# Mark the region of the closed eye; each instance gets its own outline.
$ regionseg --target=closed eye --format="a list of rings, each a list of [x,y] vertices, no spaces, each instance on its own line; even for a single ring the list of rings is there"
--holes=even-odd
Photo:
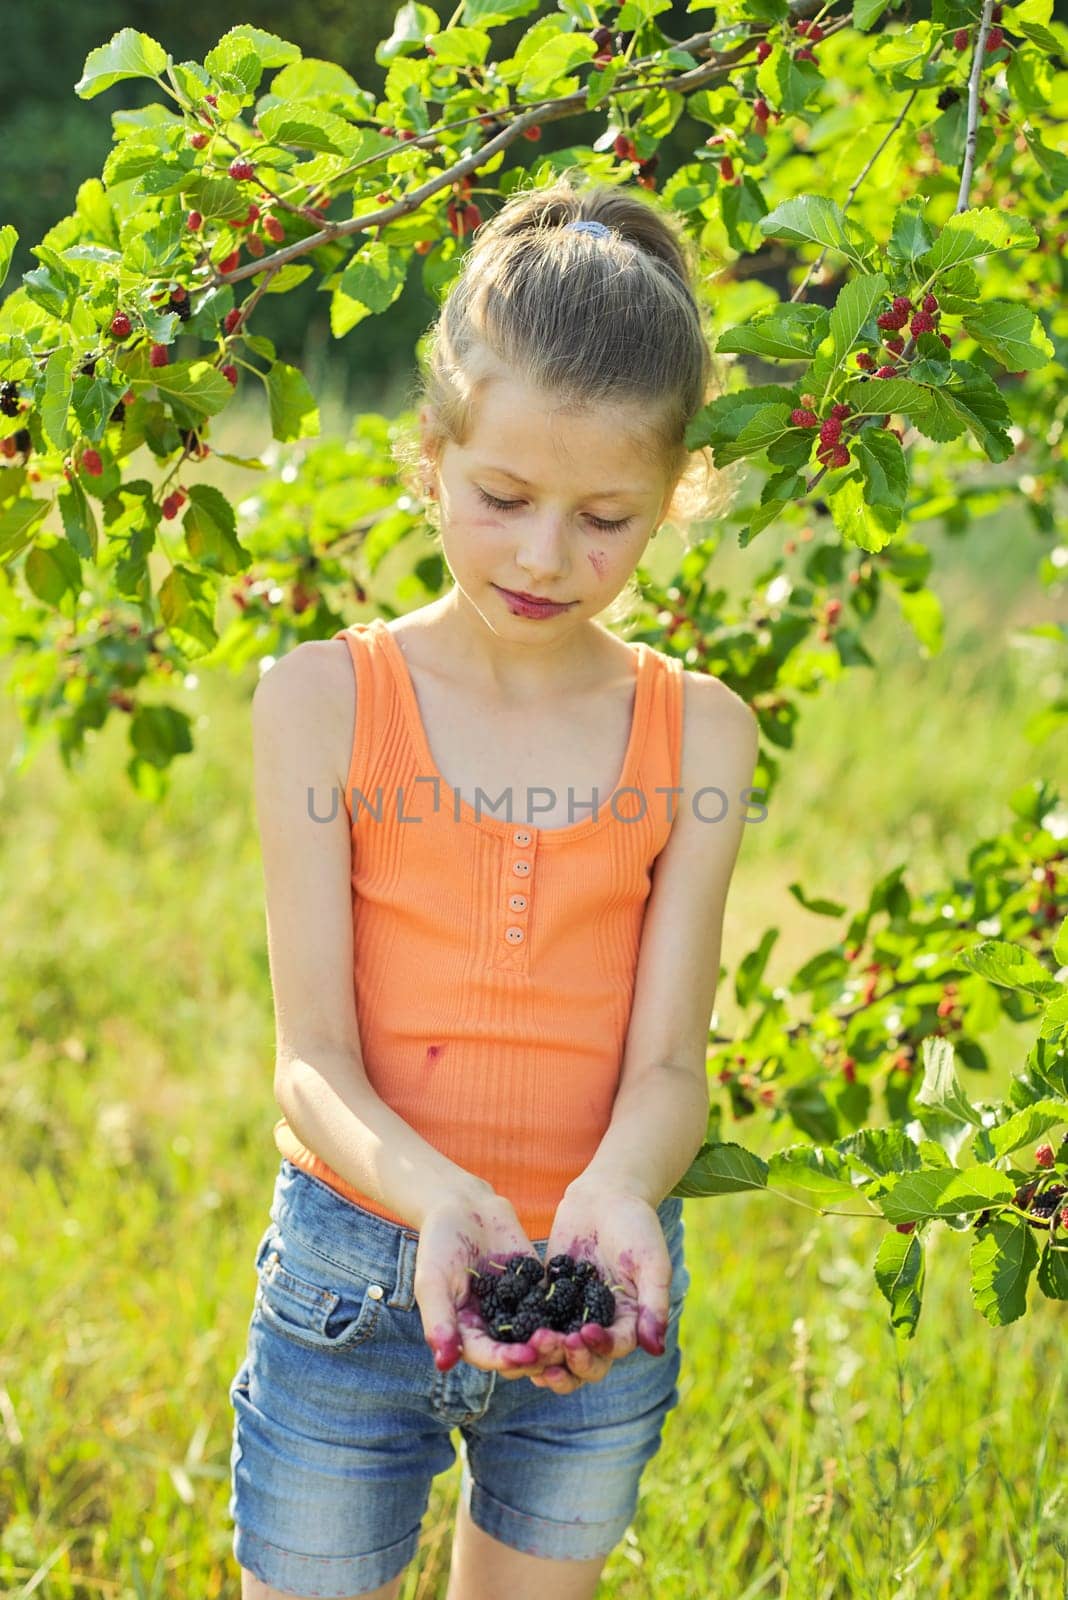
[[[588,520],[601,532],[617,532],[626,527],[634,518],[629,517],[613,521],[599,518],[588,513]],[[516,508],[521,505],[522,501],[508,501],[500,499],[490,494],[479,486],[476,486],[478,494],[486,505],[498,510],[507,511]]]

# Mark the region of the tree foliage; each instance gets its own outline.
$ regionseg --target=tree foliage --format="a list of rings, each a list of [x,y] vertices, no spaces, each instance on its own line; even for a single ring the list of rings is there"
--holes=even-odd
[[[1064,149],[1054,110],[1065,87],[1065,33],[1046,0],[936,4],[929,19],[876,0],[839,14],[769,0],[691,1],[695,31],[675,38],[664,29],[667,0],[566,1],[496,46],[536,0],[463,0],[449,17],[409,0],[378,47],[382,93],[258,26],[237,25],[200,60],[175,60],[156,38],[127,26],[89,53],[76,92],[87,102],[122,82],[154,84],[150,104],[112,113],[113,146],[0,309],[0,629],[29,755],[54,735],[69,766],[110,715],[130,717],[129,779],[148,797],[161,793],[171,761],[194,748],[190,720],[166,699],[167,677],[191,663],[234,668],[342,627],[346,598],[390,610],[378,587],[387,557],[403,569],[397,600],[419,604],[439,594],[447,577],[393,456],[394,423],[363,414],[347,440],[321,440],[317,395],[272,341],[272,308],[306,279],[327,296],[336,340],[391,309],[415,273],[433,299],[448,290],[471,232],[511,188],[578,166],[599,182],[636,184],[683,215],[705,267],[702,286],[728,382],[694,420],[687,443],[748,470],[745,495],[689,549],[666,587],[642,571],[637,635],[724,679],[756,709],[763,737],[757,782],[770,797],[809,698],[850,668],[875,665],[864,635],[886,595],[927,653],[940,647],[943,614],[917,524],[939,518],[957,536],[1000,505],[1023,506],[1037,542],[1036,581],[1052,590],[1065,580],[1055,507],[1064,476]],[[922,1304],[925,1242],[934,1223],[972,1230],[973,1304],[994,1325],[1020,1316],[1032,1272],[1043,1296],[1068,1299],[1068,1151],[1045,1137],[1068,1118],[1068,941],[1065,923],[1068,813],[1049,771],[1011,801],[1015,819],[998,837],[971,842],[966,876],[917,897],[898,866],[879,880],[840,938],[774,991],[763,980],[777,930],[767,929],[734,975],[745,1027],[709,1042],[725,1096],[714,1104],[706,1143],[678,1191],[703,1196],[762,1186],[886,1222],[872,1266],[898,1335],[913,1335]],[[261,482],[238,506],[203,478],[214,423],[241,386],[260,383],[275,442],[258,458],[219,457]],[[989,1067],[983,1040],[1007,1015],[1031,1040],[1006,1100],[973,1100],[959,1074]],[[710,578],[724,531],[770,547],[752,593],[733,605]],[[751,1116],[759,1098],[801,1135],[768,1163],[722,1134],[724,1115]],[[1068,722],[1062,691],[1034,714],[1035,750],[1050,751]],[[542,131],[593,117],[600,131],[541,154]],[[793,570],[790,529],[809,516],[822,528]],[[792,886],[816,915],[847,913]],[[776,270],[794,283],[785,299],[766,280]],[[1036,629],[1064,651],[1068,627]],[[17,235],[0,230],[4,271]]]

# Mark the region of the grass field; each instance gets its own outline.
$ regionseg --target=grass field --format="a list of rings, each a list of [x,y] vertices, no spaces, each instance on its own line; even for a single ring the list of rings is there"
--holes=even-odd
[[[248,673],[242,682],[205,677],[174,696],[198,715],[196,755],[177,764],[163,804],[142,804],[125,782],[126,721],[113,718],[73,782],[50,747],[26,773],[0,768],[5,824],[0,850],[7,958],[0,970],[0,1113],[5,1169],[0,1205],[0,1592],[57,1599],[237,1596],[227,1505],[231,1415],[226,1388],[242,1353],[254,1288],[252,1253],[264,1225],[278,1159],[271,1140],[273,1024],[249,766]],[[866,1219],[827,1218],[771,1194],[686,1203],[687,1253],[694,1280],[684,1314],[681,1400],[646,1476],[635,1522],[606,1564],[602,1593],[613,1600],[949,1600],[1062,1600],[1068,1593],[1063,1307],[1033,1292],[1028,1316],[993,1331],[970,1303],[967,1236],[940,1230],[929,1237],[927,1295],[917,1333],[900,1366],[871,1270],[881,1226]],[[770,818],[746,840],[732,889],[723,955],[731,973],[770,922],[784,930],[768,972],[778,982],[841,929],[799,908],[786,884],[855,903],[875,876],[905,858],[916,893],[963,868],[968,843],[1007,824],[1006,795],[1038,772],[1066,784],[1065,750],[1031,748],[1020,730],[1051,665],[1013,631],[1055,613],[1032,579],[1040,542],[1026,525],[994,518],[962,542],[929,530],[946,617],[946,651],[924,660],[891,602],[867,637],[879,670],[854,673],[808,705]],[[437,1481],[402,1600],[442,1600],[460,1463]],[[755,1116],[727,1133],[765,1154],[795,1139],[790,1127]],[[992,1082],[968,1087],[991,1096],[1002,1092],[1023,1053],[1007,1032]],[[0,751],[6,761],[20,737],[15,708],[0,698]],[[739,578],[769,555],[725,553],[724,570]],[[720,1023],[732,1024],[730,981],[722,984]]]

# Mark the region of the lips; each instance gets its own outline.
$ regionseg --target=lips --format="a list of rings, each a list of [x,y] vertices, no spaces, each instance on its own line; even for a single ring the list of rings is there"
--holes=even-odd
[[[534,595],[523,591],[513,591],[501,588],[503,593],[512,595],[533,604],[537,604],[557,606],[565,606],[571,602],[555,600],[551,597]]]

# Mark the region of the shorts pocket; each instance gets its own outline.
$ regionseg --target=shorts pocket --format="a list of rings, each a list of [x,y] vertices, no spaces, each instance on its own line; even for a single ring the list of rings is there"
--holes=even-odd
[[[337,1287],[312,1281],[283,1264],[276,1249],[269,1249],[262,1257],[257,1266],[258,1282],[255,1305],[262,1322],[270,1329],[297,1343],[316,1350],[348,1350],[367,1342],[375,1333],[383,1308],[384,1288],[374,1283]]]

